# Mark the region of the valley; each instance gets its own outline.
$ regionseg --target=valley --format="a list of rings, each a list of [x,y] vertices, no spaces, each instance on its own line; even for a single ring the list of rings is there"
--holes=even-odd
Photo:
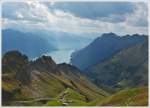
[[[3,55],[2,62],[2,105],[5,106],[147,106],[148,104],[148,40],[146,36],[135,35],[133,36],[126,36],[120,37],[113,34],[107,33],[109,34],[103,34],[107,37],[100,37],[92,42],[88,46],[77,52],[73,52],[70,65],[68,57],[69,55],[67,50],[64,54],[65,56],[61,56],[62,53],[54,54],[56,57],[54,61],[52,56],[51,58],[50,54],[45,54],[41,56],[31,60],[28,56],[16,50],[9,51]],[[83,64],[88,68],[84,69],[75,64],[72,60],[80,60],[79,64],[84,62],[86,56],[88,56],[86,63],[92,63],[91,65],[87,64]],[[63,60],[68,60],[66,63],[56,63],[59,58]],[[84,53],[92,47],[90,50],[99,60],[94,57],[91,53]],[[108,44],[112,40],[115,42],[109,45]],[[105,47],[101,48],[102,42]],[[119,45],[122,48],[116,49]],[[108,54],[107,57],[100,52],[104,54]],[[69,50],[71,55],[72,51]],[[111,52],[108,50],[112,50]],[[68,56],[66,56],[67,52]],[[92,62],[90,61],[92,58]]]
[[[62,1],[58,0],[20,0],[1,0],[1,44],[1,107],[60,107],[96,107],[149,107],[149,45],[149,19],[148,21],[149,4],[148,0],[127,0],[123,1],[117,0],[101,0],[88,2],[87,0],[81,1],[72,0],[74,1],[66,0]]]

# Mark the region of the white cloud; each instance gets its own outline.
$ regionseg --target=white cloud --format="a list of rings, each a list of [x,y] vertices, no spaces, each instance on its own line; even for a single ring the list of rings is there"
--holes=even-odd
[[[65,12],[61,10],[55,9],[50,9],[45,5],[41,3],[36,1],[37,2],[24,2],[26,3],[26,7],[21,7],[18,9],[17,10],[16,19],[6,19],[8,18],[3,19],[2,24],[3,22],[3,28],[12,28],[16,27],[16,29],[25,30],[44,30],[49,31],[64,32],[76,34],[83,34],[86,36],[85,34],[99,34],[109,32],[113,32],[121,35],[128,34],[140,33],[141,34],[147,34],[147,26],[142,26],[138,25],[140,20],[144,22],[146,17],[147,19],[147,13],[144,7],[146,6],[142,4],[142,6],[140,3],[135,5],[136,6],[135,10],[132,14],[128,14],[124,16],[126,18],[125,21],[120,22],[118,23],[106,21],[100,20],[102,19],[96,20],[92,19],[84,18],[77,17],[70,13]]]
[[[23,13],[16,12],[16,17],[21,19],[24,18],[22,14]]]
[[[131,14],[126,15],[126,23],[130,25],[137,26],[146,26],[148,23],[148,19],[147,21],[148,15],[148,9],[147,4],[143,3],[135,3],[135,8],[133,13]]]

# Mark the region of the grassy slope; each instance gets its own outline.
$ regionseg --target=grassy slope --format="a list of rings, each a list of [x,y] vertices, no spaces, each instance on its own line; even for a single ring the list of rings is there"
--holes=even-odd
[[[96,106],[94,105],[99,106],[147,106],[148,104],[148,87],[141,87],[139,88],[134,88],[126,90],[123,90],[112,95],[107,97],[102,100],[96,100],[92,102],[89,103],[89,106]]]
[[[147,106],[148,104],[148,88],[146,87],[142,87],[138,88],[134,88],[126,90],[122,90],[110,96],[103,98],[97,99],[91,102],[86,102],[86,100],[84,96],[73,90],[69,88],[68,88],[58,95],[55,99],[51,101],[47,101],[46,104],[43,104],[42,101],[32,101],[34,100],[29,101],[25,101],[21,103],[14,103],[14,105],[18,105],[33,106],[43,105],[44,106]],[[63,100],[64,101],[60,100],[60,96],[61,98],[63,94]],[[63,103],[67,103],[67,105],[65,104]]]
[[[88,103],[86,103],[86,99],[85,96],[72,89],[68,88],[66,90],[59,94],[57,98],[55,99],[57,100],[49,101],[45,104],[47,105],[45,106],[84,106]]]
[[[13,94],[17,94],[17,97],[13,97],[12,102],[8,104],[15,105],[36,106],[37,105],[44,105],[44,104],[49,106],[50,105],[55,106],[63,105],[63,103],[58,100],[54,100],[59,97],[59,94],[63,92],[67,92],[67,95],[65,96],[65,100],[71,100],[72,102],[67,105],[69,105],[73,106],[78,105],[78,106],[86,104],[87,98],[91,100],[89,101],[96,99],[94,98],[99,98],[104,97],[103,95],[102,97],[98,88],[97,88],[84,77],[80,76],[80,78],[76,77],[78,76],[71,75],[70,76],[63,74],[62,76],[52,75],[54,74],[49,74],[45,72],[41,72],[35,71],[37,72],[32,72],[33,74],[32,79],[29,85],[25,85],[19,86],[19,81],[15,80],[11,80],[11,84],[10,82],[6,82],[6,80],[3,80],[3,89],[13,93]],[[38,98],[52,98],[52,102],[47,100],[47,102],[43,103],[39,101],[33,101]],[[19,92],[17,91],[13,92],[14,88],[21,90]],[[73,81],[73,85],[72,83]],[[105,91],[104,94],[105,95]]]
[[[97,86],[90,81],[87,77],[80,73],[80,71],[76,68],[70,65],[64,64],[63,65],[59,65],[59,68],[62,70],[63,74],[62,72],[62,77],[59,76],[59,79],[67,80],[66,79],[68,80],[64,82],[68,82],[74,89],[75,90],[79,92],[81,94],[85,96],[86,96],[86,99],[87,97],[89,101],[90,101],[97,98],[102,98],[109,95],[109,93],[108,93],[102,89],[97,87]]]

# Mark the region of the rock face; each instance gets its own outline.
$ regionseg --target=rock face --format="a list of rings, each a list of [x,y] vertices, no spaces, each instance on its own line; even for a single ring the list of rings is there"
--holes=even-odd
[[[104,61],[105,60],[109,58],[116,53],[125,48],[127,48],[135,45],[136,44],[141,43],[139,42],[143,41],[147,39],[147,36],[135,34],[131,36],[129,35],[120,37],[113,33],[106,33],[96,39],[90,44],[86,47],[82,49],[79,51],[75,52],[72,54],[71,63],[75,66],[82,70],[86,71],[87,68],[91,67],[91,66]]]
[[[16,75],[16,73],[18,73],[28,62],[28,57],[24,55],[23,55],[17,51],[13,51],[11,52],[7,52],[4,56],[2,60],[2,68],[3,74],[10,74],[8,73]]]
[[[148,40],[145,41],[140,43],[133,46],[129,48],[126,48],[122,50],[113,56],[109,59],[101,63],[101,62],[88,69],[89,73],[88,74],[94,81],[97,85],[106,85],[115,89],[121,89],[134,87],[138,87],[146,85],[148,85]]]
[[[51,100],[56,100],[59,95],[63,92],[69,89],[70,91],[74,91],[74,93],[79,94],[83,97],[85,98],[85,102],[87,101],[91,101],[96,98],[102,98],[108,95],[108,93],[101,89],[96,86],[92,83],[83,75],[81,73],[78,69],[70,65],[66,64],[64,64],[56,65],[54,61],[48,56],[42,56],[37,59],[33,61],[28,61],[28,57],[24,55],[17,51],[13,51],[6,53],[3,57],[2,65],[3,63],[2,72],[2,100],[3,100],[2,104],[5,105],[26,105],[25,101],[34,101],[37,105],[37,103],[41,105],[42,105]]]

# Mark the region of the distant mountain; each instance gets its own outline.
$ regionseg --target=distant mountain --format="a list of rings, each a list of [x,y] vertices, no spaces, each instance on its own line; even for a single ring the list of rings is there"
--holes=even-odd
[[[72,56],[71,60],[71,64],[79,68],[80,69],[85,71],[88,68],[109,58],[114,54],[125,48],[127,48],[139,43],[142,41],[146,40],[148,37],[144,35],[140,35],[136,34],[129,36],[131,35],[121,36],[123,37],[115,35],[117,34],[111,33],[108,33],[104,34],[100,37],[96,38],[93,42],[86,47],[80,50],[73,53]]]
[[[8,51],[14,50],[18,50],[23,53],[30,57],[30,58],[34,58],[39,56],[44,53],[50,52],[58,48],[55,47],[57,46],[51,45],[53,44],[49,41],[43,38],[45,36],[41,36],[37,34],[33,33],[25,33],[23,32],[10,29],[7,29],[2,31],[2,52],[3,54],[7,52]]]
[[[105,97],[109,95],[107,92],[102,89],[99,88],[91,82],[75,67],[71,65],[66,64],[62,64],[56,65],[54,61],[48,56],[42,56],[37,59],[33,61],[29,61],[27,56],[20,53],[21,52],[15,51],[11,51],[6,53],[3,57],[2,62],[2,104],[7,106],[11,105],[18,106],[23,105],[27,106],[46,105],[77,105],[84,104],[98,98],[100,99]]]
[[[148,40],[144,40],[146,41],[141,41],[141,42],[131,47],[127,48],[125,48],[119,52],[103,62],[97,63],[99,64],[94,65],[88,69],[88,76],[98,85],[105,85],[112,88],[117,89],[115,90],[129,88],[135,87],[146,86],[148,85]]]

